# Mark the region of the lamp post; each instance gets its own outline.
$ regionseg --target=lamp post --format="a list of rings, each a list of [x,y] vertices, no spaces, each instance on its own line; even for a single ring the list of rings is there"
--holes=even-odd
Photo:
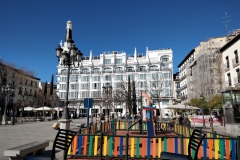
[[[61,65],[67,68],[67,73],[66,92],[65,107],[63,111],[63,114],[59,122],[61,122],[60,127],[62,129],[69,129],[71,120],[69,114],[68,104],[69,104],[68,98],[69,90],[70,67],[79,67],[79,62],[81,62],[82,56],[83,55],[81,51],[74,45],[74,41],[72,39],[72,34],[71,36],[72,30],[72,25],[71,21],[68,21],[67,24],[67,30],[66,41],[64,47],[63,47],[64,49],[59,45],[56,49],[59,65]]]
[[[107,113],[106,111],[107,122],[109,119],[109,106],[110,102],[109,99],[111,98],[112,92],[112,85],[111,87],[107,81],[106,86],[107,87],[103,86],[102,89],[103,89],[103,93],[105,96],[106,100],[105,101],[107,105],[107,110],[106,108]]]
[[[206,127],[204,117],[204,105],[202,105],[202,114],[203,118],[202,116],[203,127]],[[202,92],[200,96],[201,100],[205,99],[204,98],[203,94]]]
[[[5,104],[4,113],[2,117],[2,123],[3,125],[7,125],[7,117],[6,113],[7,107],[9,100],[9,96],[13,94],[14,93],[14,89],[9,83],[7,86],[3,86],[2,89],[3,93],[5,96]]]

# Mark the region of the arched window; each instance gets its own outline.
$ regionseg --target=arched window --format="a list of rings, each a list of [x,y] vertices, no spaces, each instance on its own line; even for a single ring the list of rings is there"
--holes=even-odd
[[[100,73],[100,68],[94,68],[93,71],[93,73]]]
[[[117,72],[123,72],[123,68],[121,67],[116,67],[115,70]]]
[[[83,70],[82,68],[82,74],[88,74],[89,73],[89,69],[88,68],[84,68]]]
[[[61,69],[61,74],[67,74],[67,69],[63,69],[62,71]]]
[[[146,71],[146,66],[139,66],[137,70],[139,72]]]
[[[112,71],[112,69],[110,68],[104,68],[104,73],[111,73]]]
[[[162,62],[169,62],[169,58],[165,57],[163,59],[162,57]]]
[[[158,71],[159,70],[157,65],[152,65],[154,66],[150,66],[149,71]]]
[[[128,72],[133,72],[134,70],[134,68],[132,67],[127,67],[126,70]]]
[[[76,69],[72,69],[71,72],[73,74],[78,74],[78,70]]]

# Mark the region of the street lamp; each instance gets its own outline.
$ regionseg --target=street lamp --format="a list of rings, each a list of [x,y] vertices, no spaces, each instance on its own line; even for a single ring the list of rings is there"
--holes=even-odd
[[[203,118],[202,116],[203,127],[206,127],[204,117],[204,105],[202,105],[202,114]],[[201,100],[205,99],[204,98],[203,94],[202,92],[200,96]]]
[[[68,44],[64,46],[64,50],[60,45],[56,48],[56,51],[58,59],[59,65],[61,65],[65,67],[67,67],[67,73],[66,92],[65,107],[60,122],[62,122],[60,126],[61,129],[69,129],[70,127],[70,123],[71,119],[70,119],[68,106],[69,102],[68,100],[69,88],[70,69],[72,66],[75,67],[79,67],[79,63],[81,62],[82,56],[83,55],[81,51],[74,45],[74,42],[71,35],[72,25],[71,21],[68,21],[67,24],[67,31],[66,42],[64,43]]]
[[[109,106],[110,102],[109,99],[111,98],[112,94],[112,85],[111,87],[107,81],[106,86],[107,87],[103,86],[102,89],[103,89],[103,93],[105,96],[106,100],[105,101],[107,105],[106,113],[107,121],[109,120]]]
[[[6,113],[7,107],[9,100],[9,96],[14,94],[14,89],[9,83],[7,86],[3,86],[2,89],[2,91],[5,96],[5,104],[4,113],[2,117],[2,124],[7,125],[7,117]]]

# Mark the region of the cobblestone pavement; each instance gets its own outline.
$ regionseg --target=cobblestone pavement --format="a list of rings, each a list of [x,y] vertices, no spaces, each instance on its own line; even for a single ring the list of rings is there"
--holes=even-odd
[[[52,125],[58,121],[56,120],[52,121],[36,122],[25,122],[20,124],[10,125],[0,125],[0,160],[8,160],[8,157],[4,157],[3,152],[4,154],[4,150],[35,141],[42,141],[47,140],[51,143],[49,143],[49,147],[46,148],[46,150],[50,150],[52,149],[52,145],[57,132],[57,130],[52,129]],[[82,123],[86,123],[86,118],[82,118],[84,119],[74,119],[70,126],[71,130],[77,130],[76,125]],[[229,135],[225,130],[223,126],[215,126],[214,129],[218,134],[226,135],[230,136]],[[57,158],[62,159],[59,157],[62,157],[63,153],[59,151],[56,155]],[[206,126],[208,127],[203,128],[203,130],[208,131],[210,132],[211,130],[210,126]],[[202,126],[196,126],[195,124],[195,127],[199,128]]]

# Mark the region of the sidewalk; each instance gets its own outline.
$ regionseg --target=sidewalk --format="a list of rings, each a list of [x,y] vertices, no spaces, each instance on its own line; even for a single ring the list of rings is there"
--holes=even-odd
[[[58,121],[56,120],[52,120],[54,121],[34,122],[25,122],[20,124],[18,123],[14,125],[0,125],[0,160],[8,160],[8,157],[4,157],[4,150],[12,148],[21,145],[36,141],[45,141],[45,140],[49,141],[49,147],[46,148],[46,151],[52,149],[53,142],[57,133],[57,130],[52,129],[52,125]],[[70,129],[73,130],[77,131],[78,130],[75,125],[78,124],[82,123],[86,123],[86,118],[82,118],[84,119],[73,119],[73,121],[70,125]],[[60,159],[63,157],[63,151],[56,153],[56,157]]]
[[[232,137],[234,136],[232,135],[227,132],[226,133],[225,126],[224,126],[217,125],[213,127],[213,131],[217,133],[218,134]],[[212,132],[212,130],[210,126],[211,125],[206,125],[206,127],[203,127],[202,124],[191,124],[191,127],[201,128],[203,130],[207,132]]]

